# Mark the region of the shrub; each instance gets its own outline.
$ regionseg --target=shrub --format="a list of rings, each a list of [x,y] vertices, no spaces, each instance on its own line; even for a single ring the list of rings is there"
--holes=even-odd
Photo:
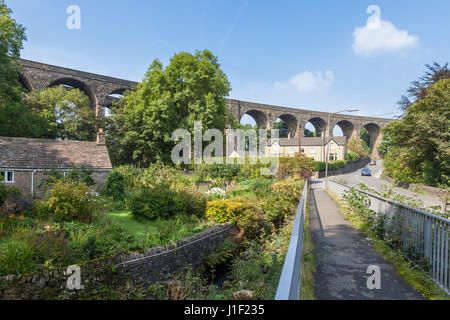
[[[258,237],[267,235],[271,230],[271,225],[266,221],[263,210],[254,204],[248,202],[244,204],[244,208],[240,214],[237,220],[237,224],[243,233],[244,237],[248,240],[256,239]]]
[[[269,179],[258,178],[258,179],[251,180],[249,184],[249,190],[253,192],[254,192],[258,199],[259,198],[263,198],[266,194],[270,192],[272,183],[273,183],[273,180]]]
[[[262,207],[270,220],[277,228],[290,216],[295,213],[301,197],[304,185],[304,180],[286,179],[275,183],[271,186],[271,191],[263,201],[263,205]]]
[[[30,210],[32,207],[32,203],[28,200],[15,197],[8,197],[1,207],[1,213],[6,215],[23,213],[24,212]]]
[[[178,183],[172,187],[176,193],[176,201],[180,203],[180,207],[184,209],[180,211],[181,214],[185,214],[190,216],[194,215],[198,217],[204,217],[205,213],[207,200],[208,200],[206,195],[194,189],[188,187],[180,183]]]
[[[208,199],[208,200],[225,199],[226,197],[226,193],[223,189],[219,188],[216,187],[209,190],[205,193],[207,195]]]
[[[368,148],[366,144],[361,138],[357,137],[353,137],[349,140],[348,145],[348,151],[353,152],[359,155],[361,159],[362,158],[366,158],[369,157],[370,150],[368,150]]]
[[[85,183],[65,183],[59,180],[53,187],[45,201],[41,203],[41,214],[45,216],[49,215],[54,218],[61,221],[68,221],[77,220],[83,222],[88,222],[92,221],[93,215],[96,208],[96,202],[90,195],[90,190]]]
[[[278,175],[279,178],[294,177],[309,179],[314,171],[315,167],[314,166],[314,162],[311,158],[298,155],[293,156],[295,157],[281,157],[279,166]]]
[[[346,155],[346,160],[353,161],[353,160],[357,160],[361,158],[361,156],[355,152],[351,151],[349,151]]]
[[[67,237],[67,233],[63,231],[53,230],[43,232],[34,234],[30,240],[30,244],[33,248],[36,257],[43,261],[46,266],[61,267],[74,263],[75,254],[69,244]]]
[[[104,195],[112,198],[116,201],[120,201],[124,199],[125,191],[125,181],[124,177],[120,172],[116,171],[112,171],[108,176],[103,193]]]
[[[177,193],[171,189],[170,184],[166,182],[162,182],[152,187],[141,187],[141,189],[131,195],[128,205],[134,217],[138,217],[145,218],[149,220],[154,220],[158,218],[168,219],[182,212],[186,209],[182,207],[182,203],[177,197]]]
[[[215,221],[219,223],[236,222],[237,218],[244,210],[244,206],[242,202],[234,200],[225,200],[220,199],[212,201],[207,202],[206,215],[209,219]]]

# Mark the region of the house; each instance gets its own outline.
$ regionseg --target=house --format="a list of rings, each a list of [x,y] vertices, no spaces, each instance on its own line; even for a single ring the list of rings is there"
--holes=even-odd
[[[266,155],[293,156],[301,151],[304,156],[309,157],[316,161],[325,161],[327,150],[328,152],[330,161],[337,160],[344,160],[347,152],[347,138],[344,136],[340,136],[336,137],[332,137],[327,145],[325,145],[324,137],[302,137],[300,142],[298,138],[284,138],[269,140],[266,149]],[[301,142],[301,148],[299,147]]]
[[[107,177],[112,168],[110,158],[105,143],[104,135],[101,131],[97,137],[97,142],[66,141],[56,140],[37,139],[4,137],[0,137],[0,173],[4,178],[3,182],[9,186],[19,188],[24,196],[31,198],[42,195],[42,190],[39,186],[45,176],[43,172],[55,169],[64,173],[69,172],[75,168],[88,168],[93,170],[92,178],[95,182],[95,186],[94,191],[98,191],[104,186]]]

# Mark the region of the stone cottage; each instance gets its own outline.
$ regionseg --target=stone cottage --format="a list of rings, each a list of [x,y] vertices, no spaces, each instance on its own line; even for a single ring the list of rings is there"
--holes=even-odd
[[[42,195],[42,190],[39,186],[44,176],[44,172],[51,169],[55,169],[63,173],[69,172],[75,168],[88,168],[93,170],[92,177],[96,184],[93,191],[98,191],[104,186],[107,177],[112,168],[110,158],[105,143],[105,138],[104,133],[100,132],[97,137],[97,142],[66,141],[56,140],[36,139],[5,137],[0,137],[0,174],[4,177],[3,183],[11,187],[16,187],[22,190],[23,196],[30,198]]]
[[[266,154],[268,155],[293,156],[301,151],[304,156],[309,157],[316,161],[324,161],[328,152],[330,161],[337,160],[344,160],[347,152],[347,137],[343,136],[337,136],[331,138],[328,144],[325,144],[324,138],[320,137],[302,137],[300,142],[298,138],[284,138],[269,140],[266,149]],[[301,150],[299,146],[301,142]]]

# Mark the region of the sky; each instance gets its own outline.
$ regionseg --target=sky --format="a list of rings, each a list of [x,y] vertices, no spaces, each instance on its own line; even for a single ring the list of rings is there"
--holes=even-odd
[[[139,82],[154,59],[158,59],[166,66],[175,53],[207,49],[216,55],[231,84],[230,98],[295,108],[330,112],[358,108],[356,115],[392,118],[400,114],[397,103],[410,84],[424,73],[425,65],[436,61],[442,65],[450,60],[450,0],[430,0],[426,1],[408,0],[369,1],[361,0],[291,0],[268,1],[264,0],[138,0],[121,1],[115,0],[6,0],[7,6],[13,10],[13,17],[26,28],[27,40],[21,54],[21,58]],[[77,19],[68,8],[75,4],[80,10],[80,28],[75,28]]]

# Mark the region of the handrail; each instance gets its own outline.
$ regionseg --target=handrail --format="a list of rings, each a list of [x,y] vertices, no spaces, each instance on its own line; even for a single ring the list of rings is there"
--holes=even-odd
[[[353,187],[355,189],[369,197],[370,201],[367,206],[378,214],[384,216],[392,221],[386,225],[386,232],[393,230],[399,235],[401,242],[402,250],[408,255],[412,254],[415,259],[421,259],[428,264],[429,274],[430,278],[450,296],[450,220],[416,208],[381,197]],[[345,191],[353,188],[330,179],[329,186],[329,190],[341,197],[342,197]]]
[[[306,180],[300,203],[298,207],[291,234],[291,238],[282,271],[278,287],[275,298],[275,300],[300,300],[301,276],[300,278],[301,270],[301,260],[303,249],[303,240],[305,220],[305,215],[309,185],[308,180]]]

